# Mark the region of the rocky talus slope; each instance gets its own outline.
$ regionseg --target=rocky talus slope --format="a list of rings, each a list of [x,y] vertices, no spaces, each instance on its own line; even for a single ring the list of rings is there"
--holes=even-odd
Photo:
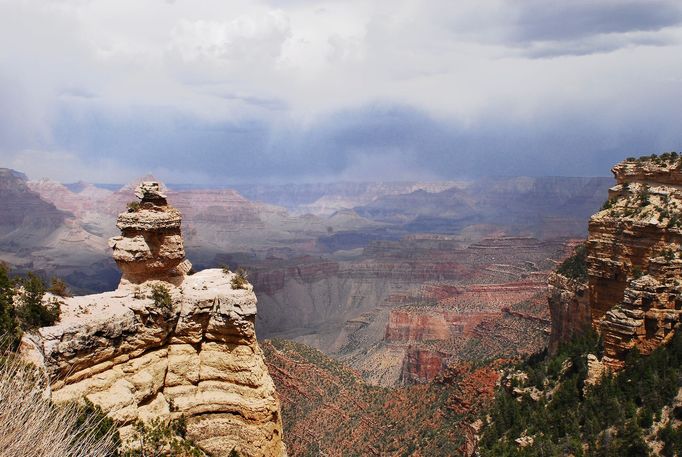
[[[433,457],[461,455],[474,456],[478,424],[474,423],[477,414],[490,404],[498,378],[497,371],[492,367],[474,367],[470,364],[462,364],[452,367],[436,380],[429,383],[392,388],[370,385],[356,372],[345,365],[306,345],[286,340],[265,340],[263,346],[267,363],[281,397],[287,443],[293,456],[426,456]]]
[[[641,353],[648,353],[671,338],[680,319],[682,304],[682,260],[680,254],[682,243],[682,159],[676,154],[670,154],[625,160],[612,168],[617,184],[609,190],[609,199],[601,210],[591,218],[586,246],[584,271],[567,271],[553,276],[550,282],[550,306],[553,323],[550,347],[556,348],[558,344],[592,325],[604,338],[604,363],[613,368],[621,368],[628,352],[636,346]]]
[[[42,366],[50,379],[52,399],[58,403],[86,398],[102,408],[118,425],[124,440],[130,435],[137,420],[186,418],[188,437],[211,456],[228,456],[234,449],[244,456],[283,456],[287,454],[283,443],[279,400],[255,336],[256,297],[250,285],[233,289],[234,273],[215,268],[189,275],[191,266],[185,258],[180,226],[181,214],[168,204],[156,183],[144,183],[136,190],[141,202],[119,216],[117,224],[123,234],[111,240],[115,259],[124,274],[118,289],[112,292],[63,299],[60,321],[54,326],[42,328],[34,335],[25,337],[22,345],[24,354]]]

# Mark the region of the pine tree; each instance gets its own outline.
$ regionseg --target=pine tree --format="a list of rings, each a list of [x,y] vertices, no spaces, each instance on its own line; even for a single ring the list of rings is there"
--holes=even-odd
[[[21,337],[21,332],[17,320],[13,302],[14,290],[13,284],[9,277],[7,268],[0,263],[0,338],[6,339],[1,343],[8,344],[13,350],[17,347]]]
[[[20,306],[18,308],[18,316],[23,327],[29,329],[53,325],[59,317],[59,305],[56,301],[44,306],[43,299],[45,292],[45,285],[42,279],[30,271],[22,282],[23,290]]]

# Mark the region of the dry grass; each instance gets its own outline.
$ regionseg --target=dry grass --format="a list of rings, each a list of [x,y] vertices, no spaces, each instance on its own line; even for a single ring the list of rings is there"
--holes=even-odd
[[[82,409],[75,405],[56,407],[44,395],[44,382],[41,373],[34,367],[23,363],[10,353],[2,352],[0,356],[0,457],[102,457],[114,455],[115,450],[114,437],[112,432],[100,437],[100,419],[88,416],[83,420]]]

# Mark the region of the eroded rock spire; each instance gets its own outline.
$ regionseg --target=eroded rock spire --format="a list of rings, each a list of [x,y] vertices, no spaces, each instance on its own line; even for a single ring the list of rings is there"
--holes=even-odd
[[[176,284],[180,283],[183,277],[191,268],[191,263],[186,259],[181,232],[182,214],[167,202],[166,196],[161,190],[161,186],[158,182],[148,181],[140,184],[135,191],[135,195],[141,202],[130,202],[127,211],[118,215],[117,225],[122,234],[108,240],[113,250],[113,256],[122,272],[121,284],[130,283],[138,284],[152,279],[162,280]]]

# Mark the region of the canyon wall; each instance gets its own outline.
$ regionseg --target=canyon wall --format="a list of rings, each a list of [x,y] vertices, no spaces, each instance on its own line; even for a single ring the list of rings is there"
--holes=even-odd
[[[0,168],[0,219],[0,248],[17,249],[44,245],[50,236],[56,231],[63,227],[69,214],[56,208],[53,204],[41,199],[40,195],[29,188],[26,176],[13,170],[5,168]]]
[[[50,379],[52,399],[57,403],[87,399],[99,406],[118,426],[124,441],[131,438],[136,421],[157,418],[168,420],[185,418],[187,426],[187,437],[212,456],[228,456],[234,449],[242,456],[285,456],[279,400],[255,335],[256,298],[250,284],[239,284],[234,273],[218,268],[191,274],[191,266],[185,258],[180,226],[180,213],[167,202],[157,183],[143,183],[136,192],[141,202],[120,215],[117,224],[123,234],[110,240],[115,259],[124,274],[118,289],[112,292],[62,299],[60,322],[23,338],[22,349],[24,355],[42,367]]]
[[[679,321],[682,305],[680,298],[682,230],[682,160],[675,154],[665,154],[660,157],[656,156],[625,160],[612,168],[617,184],[609,190],[609,199],[601,210],[590,219],[586,250],[586,278],[570,279],[556,275],[550,285],[551,295],[550,302],[553,324],[551,348],[556,349],[557,345],[592,325],[602,336],[604,341],[604,362],[613,368],[621,367],[628,352],[635,347],[645,354],[662,344],[671,337]]]
[[[437,378],[452,361],[529,354],[539,350],[545,345],[549,327],[545,291],[546,273],[556,265],[551,259],[560,258],[565,251],[566,240],[544,241],[529,237],[499,237],[482,239],[474,243],[456,236],[422,234],[406,237],[398,241],[377,241],[370,243],[359,259],[337,261],[310,256],[287,260],[269,259],[248,266],[262,307],[257,323],[260,336],[294,339],[322,350],[354,368],[370,383],[387,386],[429,381]]]
[[[562,342],[566,342],[579,335],[591,326],[592,322],[591,309],[587,284],[583,281],[567,277],[554,271],[548,278],[548,298],[551,315],[551,337],[549,343],[549,353],[555,353]]]

